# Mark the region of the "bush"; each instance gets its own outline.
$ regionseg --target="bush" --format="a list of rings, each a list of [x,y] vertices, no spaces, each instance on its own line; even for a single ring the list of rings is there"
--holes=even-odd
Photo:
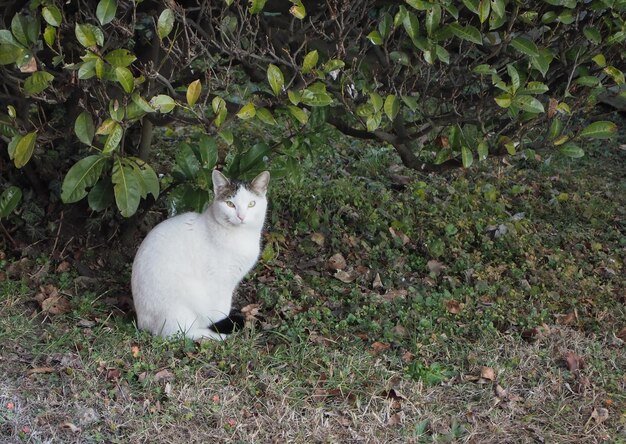
[[[15,1],[4,13],[4,29],[0,30],[0,71],[7,114],[0,114],[0,133],[9,146],[1,161],[11,160],[16,169],[26,169],[26,179],[3,167],[2,187],[17,183],[53,187],[63,173],[59,196],[67,204],[87,197],[91,209],[104,210],[114,202],[123,216],[131,216],[149,195],[156,199],[165,187],[177,206],[202,209],[210,186],[210,170],[223,163],[231,176],[249,176],[270,165],[274,174],[289,174],[298,168],[298,159],[325,141],[323,129],[329,125],[350,136],[375,140],[393,146],[406,166],[433,172],[458,164],[468,167],[492,154],[540,151],[574,157],[584,156],[584,139],[612,137],[618,127],[610,121],[597,121],[581,128],[574,116],[588,114],[602,94],[619,94],[623,79],[626,1],[543,0],[522,3],[504,0],[423,1],[409,0],[402,4],[372,0],[313,2],[271,0],[196,2],[89,0],[80,3],[54,0]],[[157,126],[189,127],[188,141],[178,146],[173,168],[158,165],[165,178],[158,180],[150,150]]]

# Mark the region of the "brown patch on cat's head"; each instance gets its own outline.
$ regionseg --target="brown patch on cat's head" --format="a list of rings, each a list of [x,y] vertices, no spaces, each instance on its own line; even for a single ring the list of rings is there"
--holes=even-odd
[[[269,172],[265,171],[257,176],[250,182],[245,182],[233,179],[229,179],[217,170],[214,170],[212,174],[215,198],[217,200],[223,201],[231,199],[236,195],[238,190],[242,187],[251,192],[261,197],[265,196],[269,180]]]

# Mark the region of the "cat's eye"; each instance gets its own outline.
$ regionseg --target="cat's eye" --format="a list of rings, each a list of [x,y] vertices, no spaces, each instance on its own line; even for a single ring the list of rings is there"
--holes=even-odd
[[[254,207],[256,204],[256,202],[254,201],[250,201],[248,205],[249,208]]]
[[[226,203],[229,207],[234,208],[235,208],[235,204],[231,201],[226,201]]]

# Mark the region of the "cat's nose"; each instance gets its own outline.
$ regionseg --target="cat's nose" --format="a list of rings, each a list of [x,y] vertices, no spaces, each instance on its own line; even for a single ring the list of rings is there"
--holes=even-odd
[[[240,221],[243,222],[245,218],[245,215],[241,215],[238,213],[237,212],[237,216]]]

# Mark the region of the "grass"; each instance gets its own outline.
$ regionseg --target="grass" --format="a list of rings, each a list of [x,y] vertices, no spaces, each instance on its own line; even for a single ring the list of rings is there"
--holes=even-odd
[[[301,175],[273,185],[263,260],[238,292],[238,305],[261,304],[256,323],[224,342],[165,341],[137,331],[124,302],[128,295],[128,262],[115,270],[108,262],[109,251],[91,250],[89,258],[103,269],[101,280],[85,287],[75,270],[35,273],[60,265],[44,253],[27,263],[23,272],[10,271],[14,259],[0,263],[8,277],[0,282],[0,408],[0,441],[7,442],[272,442],[443,442],[518,443],[626,442],[626,363],[623,329],[626,325],[624,263],[626,257],[624,151],[616,147],[590,149],[585,159],[494,160],[443,176],[424,176],[401,168],[390,149],[338,140],[320,156],[304,162]],[[33,298],[41,285],[51,285],[71,302],[67,313],[44,315]],[[341,274],[329,268],[329,259],[339,252],[347,261]]]

